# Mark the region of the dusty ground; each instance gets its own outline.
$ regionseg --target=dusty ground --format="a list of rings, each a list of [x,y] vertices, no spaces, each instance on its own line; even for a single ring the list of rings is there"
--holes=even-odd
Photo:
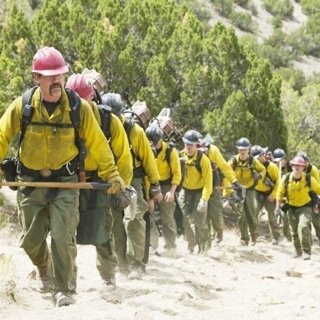
[[[156,319],[219,319],[300,319],[320,319],[319,289],[320,281],[320,248],[317,242],[314,243],[312,259],[308,261],[292,258],[292,244],[284,240],[277,246],[272,246],[265,236],[261,236],[256,246],[243,247],[238,244],[239,240],[236,230],[225,231],[225,238],[221,245],[212,247],[207,256],[187,253],[186,242],[181,238],[178,239],[179,256],[174,258],[152,255],[147,268],[147,273],[142,281],[134,280],[129,281],[118,277],[118,289],[108,294],[101,293],[101,282],[95,267],[95,252],[92,246],[79,246],[77,263],[79,268],[78,289],[75,305],[59,308],[54,307],[49,294],[41,294],[34,290],[35,281],[30,277],[33,267],[23,251],[18,246],[18,235],[10,229],[0,231],[0,320],[10,320],[22,318],[26,320],[43,319],[62,319],[66,320],[87,319],[139,319],[143,320]],[[160,238],[160,253],[162,253],[162,238]]]

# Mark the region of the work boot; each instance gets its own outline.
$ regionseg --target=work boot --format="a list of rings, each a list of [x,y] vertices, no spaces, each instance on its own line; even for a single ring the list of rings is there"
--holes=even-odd
[[[257,241],[257,235],[256,234],[252,234],[251,237],[251,243],[253,247],[256,243]]]
[[[215,243],[218,244],[223,240],[223,230],[220,230],[216,232],[215,239]]]
[[[295,258],[296,259],[301,257],[302,255],[302,251],[300,250],[296,250],[293,256],[293,258]]]
[[[131,265],[129,266],[129,270],[128,279],[131,280],[141,280],[144,272],[142,267],[135,265]]]
[[[102,291],[107,292],[111,292],[115,290],[116,288],[116,281],[115,277],[111,278],[110,278],[104,281],[103,284]]]
[[[272,245],[278,245],[279,244],[279,240],[277,239],[272,239]]]
[[[42,293],[46,293],[50,292],[51,288],[51,280],[48,272],[46,268],[44,269],[42,269],[38,268],[38,272],[37,285],[38,290]]]
[[[302,256],[303,260],[310,260],[311,258],[311,254],[306,252],[303,252]]]
[[[249,242],[249,239],[240,239],[240,244],[243,246],[248,246]]]
[[[67,306],[75,303],[75,301],[71,296],[70,294],[63,292],[57,292],[53,297],[55,304],[58,307]]]

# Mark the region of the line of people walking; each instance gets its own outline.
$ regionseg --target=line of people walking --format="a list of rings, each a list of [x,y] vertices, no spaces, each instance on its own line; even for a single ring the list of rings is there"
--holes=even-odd
[[[292,234],[296,255],[311,259],[311,221],[320,239],[320,222],[317,210],[317,196],[320,192],[319,170],[310,163],[306,153],[300,153],[290,161],[292,172],[286,173],[285,152],[276,148],[271,159],[267,149],[257,145],[252,146],[247,138],[243,137],[236,142],[237,154],[226,160],[208,134],[205,138],[197,130],[188,130],[182,135],[183,148],[179,152],[173,142],[177,142],[172,120],[169,116],[161,115],[153,119],[145,102],[137,101],[129,109],[118,93],[103,93],[105,81],[101,74],[93,70],[85,70],[81,73],[71,75],[65,84],[64,76],[69,70],[61,53],[53,47],[43,47],[35,54],[32,65],[32,73],[37,87],[13,101],[0,120],[0,161],[4,160],[12,142],[20,132],[14,179],[18,181],[108,182],[110,186],[107,190],[81,189],[59,189],[20,187],[17,194],[22,235],[20,244],[38,270],[39,288],[42,292],[51,292],[55,306],[66,306],[75,302],[73,296],[77,290],[77,244],[96,246],[96,264],[103,283],[102,290],[109,292],[116,288],[116,271],[129,280],[142,279],[148,262],[150,235],[149,225],[154,224],[154,219],[149,219],[155,210],[159,210],[166,253],[174,257],[176,249],[177,225],[174,212],[178,206],[183,214],[182,224],[187,247],[190,253],[208,253],[213,239],[218,245],[223,239],[224,222],[222,202],[224,197],[229,200],[238,218],[241,245],[257,244],[259,212],[264,208],[267,212],[273,245],[278,245],[280,238],[279,217],[283,225],[283,234],[289,241]],[[50,234],[50,250],[46,240]]]

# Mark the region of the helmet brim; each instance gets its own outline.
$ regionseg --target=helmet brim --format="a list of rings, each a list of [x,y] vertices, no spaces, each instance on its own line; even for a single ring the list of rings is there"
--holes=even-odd
[[[246,147],[242,146],[237,146],[236,148],[239,150],[246,150],[250,148],[250,146]]]
[[[189,144],[196,145],[199,143],[198,141],[196,142],[189,140],[185,138],[182,138],[182,139],[185,144]]]
[[[285,157],[282,157],[278,158],[274,158],[273,161],[275,162],[279,162]]]
[[[67,73],[69,70],[68,66],[66,65],[64,66],[56,69],[50,70],[35,70],[37,69],[32,70],[32,73],[36,73],[40,74],[44,76],[53,76]]]

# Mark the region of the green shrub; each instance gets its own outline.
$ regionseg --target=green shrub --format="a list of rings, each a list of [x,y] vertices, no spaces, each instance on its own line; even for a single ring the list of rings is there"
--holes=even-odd
[[[232,0],[212,0],[212,1],[214,5],[222,16],[227,18],[230,17],[230,16],[233,11],[233,5],[234,1]]]
[[[263,4],[266,10],[272,14],[276,16],[278,16],[282,18],[292,18],[293,14],[294,8],[290,0],[263,0]]]
[[[250,1],[251,0],[234,0],[234,3],[244,8],[247,8]]]
[[[253,32],[254,28],[254,26],[251,15],[249,13],[243,12],[233,12],[230,17],[231,20],[235,27],[237,27],[242,30],[244,31]]]
[[[306,79],[304,74],[303,71],[289,68],[279,68],[276,72],[281,76],[283,80],[289,82],[293,89],[300,92],[301,94],[301,90],[306,84]]]

